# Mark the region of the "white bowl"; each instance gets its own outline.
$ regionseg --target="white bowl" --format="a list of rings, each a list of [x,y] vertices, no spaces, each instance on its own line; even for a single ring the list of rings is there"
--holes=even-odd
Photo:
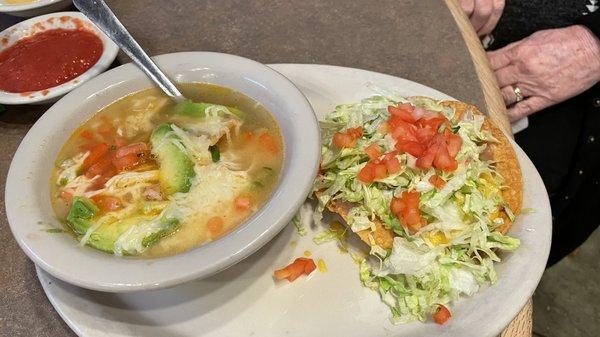
[[[263,104],[273,115],[281,128],[285,146],[284,163],[280,183],[267,203],[243,224],[223,238],[178,255],[156,259],[139,259],[115,257],[87,247],[80,247],[70,235],[46,233],[47,225],[59,227],[59,221],[55,218],[49,199],[49,179],[56,155],[73,130],[103,107],[128,94],[153,86],[149,79],[133,64],[127,64],[108,71],[87,82],[64,97],[54,105],[35,123],[18,148],[10,167],[5,190],[6,212],[14,237],[27,255],[39,266],[53,276],[81,287],[102,291],[121,292],[163,288],[210,275],[230,266],[251,254],[274,237],[291,219],[310,191],[318,169],[320,154],[320,139],[317,121],[311,106],[301,92],[284,76],[262,64],[240,57],[226,54],[202,52],[185,52],[158,56],[153,59],[176,82],[205,82],[233,88]]]
[[[90,68],[79,76],[71,80],[60,85],[42,90],[23,93],[12,93],[0,90],[0,104],[43,104],[55,101],[62,96],[91,78],[99,74],[108,68],[114,60],[119,50],[119,48],[88,19],[82,14],[78,12],[59,12],[40,16],[26,20],[10,27],[0,33],[0,51],[9,47],[22,38],[33,35],[46,30],[62,28],[67,29],[73,29],[80,25],[84,28],[96,34],[101,40],[103,44],[103,53],[95,64]]]
[[[44,14],[53,12],[58,10],[62,10],[66,8],[72,4],[72,0],[38,0],[34,2],[21,4],[7,4],[4,0],[0,0],[0,13],[4,13],[19,17],[30,17]]]

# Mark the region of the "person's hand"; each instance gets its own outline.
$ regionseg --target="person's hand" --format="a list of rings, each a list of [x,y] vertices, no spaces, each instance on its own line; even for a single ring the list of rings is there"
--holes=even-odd
[[[565,28],[539,31],[524,39],[508,45],[496,51],[488,52],[489,59],[498,81],[506,105],[510,107],[508,110],[509,120],[514,121],[575,96],[588,89],[600,80],[600,41],[593,33],[583,26],[576,25]],[[516,85],[521,90],[524,100],[517,102],[517,97],[514,90]]]
[[[496,26],[503,12],[505,4],[505,0],[459,0],[460,6],[469,18],[475,30],[480,37],[489,34]]]

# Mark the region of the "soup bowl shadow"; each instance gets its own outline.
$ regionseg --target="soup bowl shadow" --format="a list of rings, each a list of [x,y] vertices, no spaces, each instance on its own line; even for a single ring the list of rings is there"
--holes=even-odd
[[[185,52],[157,56],[153,59],[175,82],[199,82],[215,84],[236,90],[261,103],[273,116],[280,128],[284,143],[284,162],[279,183],[266,203],[254,214],[236,229],[218,240],[177,255],[154,259],[122,258],[99,252],[87,247],[80,247],[70,235],[48,234],[45,229],[62,226],[55,216],[49,199],[50,177],[55,158],[61,147],[75,129],[100,109],[124,96],[153,86],[149,79],[131,63],[108,71],[85,83],[62,98],[39,119],[26,135],[13,158],[8,175],[5,193],[7,217],[13,234],[20,246],[32,261],[50,274],[66,282],[88,289],[112,292],[128,292],[164,288],[212,275],[233,265],[256,251],[269,241],[287,225],[309,193],[318,169],[320,153],[320,139],[317,121],[311,106],[301,92],[285,77],[268,67],[252,60],[226,54],[203,52]]]

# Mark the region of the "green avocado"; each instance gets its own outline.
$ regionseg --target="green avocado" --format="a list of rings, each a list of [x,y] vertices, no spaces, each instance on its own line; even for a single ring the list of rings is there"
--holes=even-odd
[[[88,198],[76,196],[73,200],[72,206],[66,218],[68,226],[72,229],[75,234],[80,235],[84,235],[88,229],[92,224],[91,220],[99,211],[98,207]]]
[[[196,117],[206,117],[206,110],[210,107],[220,105],[208,103],[196,103],[190,100],[186,100],[177,104],[171,112],[177,115]],[[243,111],[233,107],[227,106],[221,106],[226,108],[234,115],[241,119],[245,119],[245,114]],[[223,116],[221,113],[218,115]]]
[[[152,219],[152,217],[131,217],[111,223],[101,225],[92,233],[87,241],[87,245],[111,254],[114,252],[114,244],[121,234],[122,234],[130,228],[144,221],[148,221]]]
[[[150,139],[152,147],[152,152],[156,157],[159,164],[159,180],[161,188],[166,195],[170,195],[179,192],[188,192],[191,185],[191,180],[195,175],[194,164],[185,151],[175,144],[178,143],[181,147],[181,139],[173,131],[170,124],[162,124],[155,129],[152,134]]]

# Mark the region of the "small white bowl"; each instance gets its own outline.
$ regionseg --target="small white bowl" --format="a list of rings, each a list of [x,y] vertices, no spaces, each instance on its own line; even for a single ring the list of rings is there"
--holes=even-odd
[[[71,235],[46,233],[45,228],[62,226],[55,217],[50,202],[49,180],[56,156],[63,144],[74,130],[101,108],[128,94],[153,86],[149,79],[133,64],[123,65],[97,76],[65,96],[48,110],[29,131],[14,156],[8,174],[5,193],[6,212],[14,237],[26,254],[40,267],[55,277],[84,288],[114,292],[124,292],[167,287],[213,274],[236,263],[254,252],[274,237],[291,219],[310,192],[318,168],[320,156],[320,139],[317,121],[311,106],[302,93],[285,77],[267,66],[245,58],[226,54],[203,52],[185,52],[158,56],[154,59],[170,78],[180,82],[206,82],[228,87],[241,92],[258,101],[270,111],[280,126],[284,141],[284,164],[279,184],[266,204],[237,229],[220,239],[178,255],[155,259],[141,259],[116,257],[87,247],[80,247]]]
[[[92,32],[100,38],[103,44],[103,52],[98,61],[90,68],[79,76],[71,80],[60,85],[42,90],[23,93],[13,93],[0,90],[0,104],[43,104],[55,101],[62,96],[76,87],[107,69],[115,59],[118,52],[119,48],[88,19],[82,14],[78,12],[59,12],[40,16],[26,20],[8,28],[0,33],[0,52],[9,47],[22,38],[47,30],[60,28],[69,29],[74,29],[79,26]]]
[[[3,0],[0,0],[0,13],[4,13],[15,16],[20,17],[31,17],[65,9],[72,4],[72,0],[38,0],[33,2],[20,4],[10,4]]]

